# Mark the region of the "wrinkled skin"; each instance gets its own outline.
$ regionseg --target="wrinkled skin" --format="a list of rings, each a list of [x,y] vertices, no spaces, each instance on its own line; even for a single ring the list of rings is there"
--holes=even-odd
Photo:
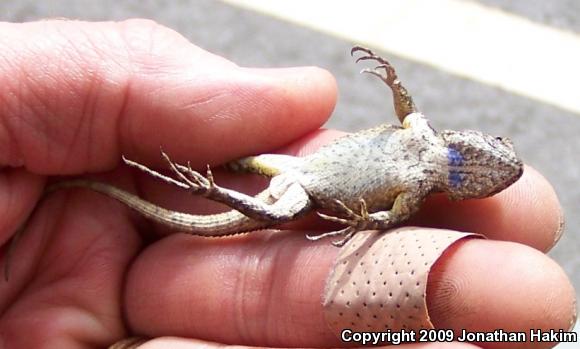
[[[39,204],[15,250],[10,280],[0,284],[0,346],[11,348],[102,348],[132,333],[153,337],[174,335],[147,343],[143,348],[192,348],[212,342],[260,346],[341,346],[321,319],[320,295],[338,249],[323,241],[312,243],[303,234],[323,227],[308,219],[293,226],[299,233],[259,232],[228,240],[211,240],[176,234],[160,239],[165,230],[151,226],[111,199],[83,190],[56,193],[38,204],[45,184],[54,176],[87,174],[138,193],[166,207],[195,212],[213,212],[216,207],[138,176],[118,165],[121,153],[154,167],[160,167],[159,144],[178,161],[191,161],[193,167],[220,164],[244,155],[277,151],[292,154],[309,152],[340,134],[332,131],[314,131],[329,117],[336,99],[336,85],[329,73],[312,67],[274,70],[242,68],[193,46],[175,32],[151,22],[91,23],[63,21],[45,21],[25,24],[1,24],[0,58],[0,165],[0,240],[3,245],[0,261],[4,262],[8,241],[34,207]],[[490,239],[460,243],[435,267],[429,286],[430,316],[437,327],[483,329],[567,328],[572,318],[574,290],[560,268],[540,251],[548,251],[559,235],[560,207],[551,186],[534,170],[527,167],[521,180],[500,194],[487,199],[456,203],[439,196],[430,200],[412,223],[485,233]],[[225,186],[251,191],[258,186],[255,178],[233,179],[218,173],[216,178]],[[444,285],[461,285],[450,298]],[[448,343],[439,347],[473,347],[467,344]],[[406,348],[424,348],[430,344],[411,344]],[[542,348],[550,345],[534,343],[527,348]]]

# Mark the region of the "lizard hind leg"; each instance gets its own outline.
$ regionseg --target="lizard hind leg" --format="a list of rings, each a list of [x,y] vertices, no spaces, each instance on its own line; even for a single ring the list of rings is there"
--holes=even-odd
[[[213,175],[208,165],[205,177],[188,166],[181,165],[172,161],[167,154],[162,152],[162,156],[178,179],[171,178],[133,161],[124,158],[125,163],[161,180],[186,190],[195,195],[200,195],[214,201],[222,203],[257,221],[267,222],[271,225],[292,220],[310,210],[312,203],[308,194],[297,181],[284,181],[282,186],[271,186],[261,194],[255,197],[229,189],[218,186],[214,181]],[[277,195],[272,195],[273,190]]]
[[[366,54],[356,59],[356,63],[365,60],[373,60],[380,64],[372,69],[368,68],[361,70],[361,73],[368,73],[377,76],[392,89],[394,105],[397,116],[402,124],[407,115],[411,114],[418,111],[411,96],[398,78],[395,70],[391,64],[385,59],[377,55],[370,49],[359,46],[354,46],[351,50],[351,56],[356,52],[362,52]]]
[[[346,228],[336,231],[327,232],[317,235],[307,235],[307,238],[312,241],[315,241],[326,237],[343,236],[342,239],[333,241],[332,244],[337,247],[342,247],[359,231],[369,228],[373,228],[370,226],[370,217],[365,200],[361,198],[359,201],[360,203],[360,214],[355,212],[340,200],[335,200],[336,207],[348,218],[343,218],[332,216],[317,212],[318,216],[326,220],[337,223],[348,225]]]

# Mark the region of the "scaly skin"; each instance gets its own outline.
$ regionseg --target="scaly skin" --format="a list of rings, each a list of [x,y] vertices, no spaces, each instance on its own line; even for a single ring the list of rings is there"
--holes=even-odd
[[[370,229],[386,229],[407,219],[417,211],[427,196],[435,192],[443,192],[453,199],[483,198],[494,194],[513,184],[523,174],[523,165],[508,139],[488,135],[475,131],[448,131],[436,132],[415,106],[410,95],[398,79],[394,68],[384,59],[374,54],[371,50],[356,46],[351,51],[351,55],[359,51],[365,54],[356,61],[370,60],[380,63],[376,68],[361,71],[377,76],[389,86],[393,94],[395,111],[402,126],[382,125],[337,139],[310,155],[301,158],[284,155],[267,154],[243,158],[225,165],[234,171],[256,173],[273,178],[268,188],[254,197],[215,185],[209,166],[205,177],[188,167],[172,162],[166,154],[162,153],[177,179],[163,175],[135,162],[124,158],[125,163],[173,185],[227,205],[234,210],[214,215],[194,215],[166,210],[110,185],[83,180],[65,181],[54,185],[49,191],[73,187],[86,187],[117,199],[146,217],[175,229],[197,235],[214,237],[237,234],[294,220],[312,210],[324,209],[336,215],[332,216],[319,213],[320,217],[346,225],[342,230],[309,237],[312,241],[329,236],[343,236],[333,244],[341,246],[358,231]]]

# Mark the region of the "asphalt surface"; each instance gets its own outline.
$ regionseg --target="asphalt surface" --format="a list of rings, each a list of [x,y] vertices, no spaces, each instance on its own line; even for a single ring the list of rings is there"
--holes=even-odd
[[[332,118],[326,126],[344,130],[353,131],[385,122],[395,122],[390,100],[380,83],[369,77],[361,77],[348,52],[352,43],[272,18],[215,1],[205,0],[173,1],[169,7],[165,2],[145,1],[61,1],[39,2],[31,0],[15,1],[4,1],[0,3],[0,19],[15,22],[35,20],[49,17],[63,17],[91,20],[118,20],[137,17],[153,19],[176,30],[198,45],[244,66],[277,67],[304,65],[317,65],[327,69],[336,76],[340,90],[338,105]],[[549,254],[563,267],[580,292],[580,238],[577,231],[580,224],[578,209],[580,205],[580,116],[556,107],[515,95],[502,90],[464,79],[385,53],[391,60],[422,110],[430,116],[433,125],[438,129],[476,129],[511,138],[525,162],[542,172],[553,184],[563,205],[566,217],[566,229],[561,241]],[[580,32],[580,2],[573,0],[541,1],[518,1],[479,0],[481,4],[497,7],[534,21],[576,33]]]

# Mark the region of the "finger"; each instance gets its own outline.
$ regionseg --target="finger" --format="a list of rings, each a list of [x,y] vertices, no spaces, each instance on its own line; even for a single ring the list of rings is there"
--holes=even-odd
[[[87,23],[75,21],[46,21],[24,24],[2,24],[0,43],[0,96],[5,96],[0,105],[0,142],[6,150],[0,154],[0,165],[24,166],[41,174],[66,174],[109,169],[118,163],[121,152],[144,162],[160,164],[159,149],[160,145],[177,160],[188,159],[195,165],[215,163],[277,147],[321,125],[332,111],[336,96],[335,82],[328,72],[315,68],[299,68],[268,70],[242,68],[198,48],[173,31],[149,21],[132,20],[118,23]]]
[[[201,347],[209,349],[226,349],[229,347],[221,343],[210,342],[193,339],[180,338],[174,337],[163,337],[161,338],[156,338],[148,341],[137,348],[140,349],[196,349]],[[398,345],[397,348],[406,349],[476,349],[477,347],[473,345],[464,343],[425,343],[423,344],[408,344]],[[257,349],[257,347],[248,347],[235,345],[235,349],[253,348]]]
[[[125,273],[139,247],[140,239],[132,223],[127,219],[126,208],[90,192],[79,192],[72,194],[58,193],[45,200],[29,223],[13,255],[10,282],[0,281],[0,341],[8,348],[32,348],[45,347],[58,348],[103,347],[126,334],[121,311],[121,296]]]
[[[2,212],[2,219],[0,219],[0,246],[6,242],[23,222],[32,210],[35,202],[41,194],[43,188],[44,180],[42,177],[31,174],[22,169],[4,169],[0,174],[0,212]]]
[[[323,317],[322,301],[326,282],[338,251],[326,241],[314,243],[305,240],[303,233],[266,232],[262,231],[241,237],[224,239],[202,239],[179,234],[171,236],[152,246],[137,259],[129,275],[125,297],[127,319],[133,332],[151,336],[172,335],[235,344],[279,346],[337,346],[342,344],[331,332]],[[474,240],[461,243],[432,269],[434,277],[428,286],[428,304],[431,317],[437,327],[456,329],[467,328],[475,330],[502,328],[521,330],[532,328],[568,328],[573,317],[574,293],[569,281],[559,267],[542,253],[520,244],[496,241]]]
[[[519,242],[546,252],[556,244],[563,231],[563,212],[554,189],[548,181],[538,172],[530,166],[525,166],[523,176],[516,182],[505,190],[489,198],[458,201],[451,201],[443,194],[430,196],[422,206],[420,211],[404,225],[417,225],[478,233],[485,235],[489,238],[494,239]],[[321,130],[304,137],[284,148],[281,152],[293,154],[310,154],[323,145],[345,134],[334,130]]]
[[[529,329],[540,329],[547,331],[554,329],[571,330],[576,320],[575,289],[559,265],[542,253],[517,243],[479,240],[468,240],[451,247],[436,264],[430,275],[427,296],[427,300],[433,322],[442,328],[451,328],[458,332],[462,329],[469,331],[493,331],[499,328],[509,331],[524,331],[529,333]],[[550,348],[557,343],[527,343],[526,348]],[[522,347],[517,343],[510,343],[514,347]],[[502,348],[511,346],[500,344]]]
[[[563,212],[554,189],[546,179],[532,167],[525,166],[523,176],[516,182],[505,190],[489,198],[458,201],[451,201],[443,194],[430,196],[421,209],[406,225],[417,225],[471,232],[483,234],[492,239],[520,242],[545,252],[554,246],[560,238],[563,231]],[[308,154],[313,152],[321,146],[345,134],[332,130],[321,130],[301,139],[282,150],[293,154]]]
[[[556,193],[548,181],[532,167],[526,166],[522,177],[514,184],[498,194],[488,198],[458,201],[451,201],[443,193],[430,196],[417,214],[404,225],[416,225],[479,233],[493,239],[519,242],[546,252],[559,240],[563,230],[563,214]],[[142,184],[143,193],[146,198],[163,206],[190,213],[214,213],[228,209],[223,205],[214,203],[182,191],[168,190],[167,186],[147,178]],[[315,152],[319,147],[345,134],[334,130],[318,130],[280,149],[279,153],[302,156]],[[223,186],[249,194],[255,194],[267,186],[268,181],[258,176],[243,176],[239,174],[229,174],[216,171],[216,183]],[[329,228],[327,222],[317,222],[314,217],[309,217],[291,225],[295,229]]]
[[[557,242],[561,235],[563,227],[563,221],[562,210],[555,192],[550,184],[543,176],[530,166],[525,166],[524,174],[519,180],[505,190],[489,198],[460,201],[450,201],[443,195],[436,196],[427,201],[418,215],[411,220],[410,224],[417,224],[433,227],[480,233],[491,239],[519,242],[546,252]]]

